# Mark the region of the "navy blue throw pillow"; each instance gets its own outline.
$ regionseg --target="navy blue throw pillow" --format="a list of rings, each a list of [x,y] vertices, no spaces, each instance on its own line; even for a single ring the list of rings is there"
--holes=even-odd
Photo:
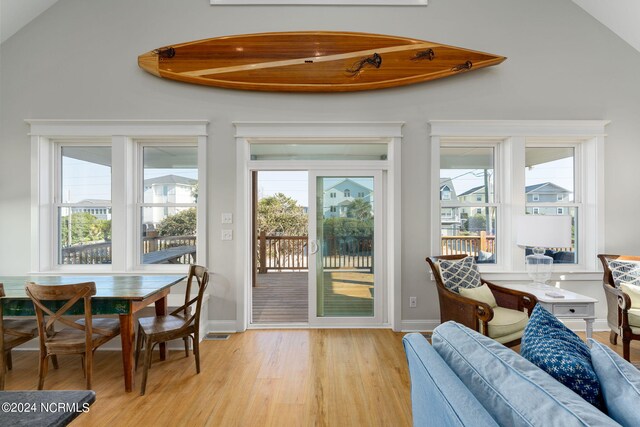
[[[534,309],[525,328],[521,342],[520,354],[599,409],[604,411],[605,407],[599,381],[591,362],[590,350],[587,346],[578,336],[565,326],[553,315],[538,304]]]

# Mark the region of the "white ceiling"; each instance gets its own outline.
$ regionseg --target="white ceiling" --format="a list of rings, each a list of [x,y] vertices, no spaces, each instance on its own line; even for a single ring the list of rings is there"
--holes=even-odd
[[[613,1],[597,0],[571,0],[599,21],[640,52],[640,0],[617,0]],[[0,31],[1,39],[0,43],[6,40],[59,0],[0,0]]]

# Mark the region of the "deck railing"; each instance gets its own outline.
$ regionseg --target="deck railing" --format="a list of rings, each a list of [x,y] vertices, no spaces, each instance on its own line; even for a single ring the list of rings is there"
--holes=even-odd
[[[473,256],[478,256],[480,251],[492,253],[495,253],[496,247],[495,236],[487,235],[485,231],[481,231],[479,236],[441,236],[441,254],[445,255],[460,254],[467,254]]]
[[[262,231],[257,240],[257,271],[262,274],[271,271],[300,271],[308,269],[308,236],[268,236]],[[372,269],[372,237],[345,237],[324,239],[320,250],[322,255],[324,268],[343,268]]]
[[[111,242],[100,242],[83,244],[62,248],[60,260],[61,264],[110,264],[112,259],[111,246]],[[142,243],[143,254],[180,246],[196,246],[196,236],[145,236]],[[190,263],[189,255],[185,255],[177,262],[182,263]]]

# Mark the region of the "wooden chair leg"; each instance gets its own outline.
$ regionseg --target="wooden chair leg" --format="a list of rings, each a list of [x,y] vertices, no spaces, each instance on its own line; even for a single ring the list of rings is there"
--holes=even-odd
[[[139,355],[142,348],[143,338],[143,336],[144,332],[143,332],[141,327],[139,325],[136,340],[135,361],[135,370],[137,371],[138,367]]]
[[[43,390],[44,384],[44,380],[48,370],[48,361],[47,356],[48,355],[40,353],[39,370],[39,375],[38,390]]]
[[[186,357],[189,357],[188,344],[188,337],[184,337],[183,339],[184,343],[185,353]]]
[[[12,355],[11,350],[8,350],[6,353],[6,365],[8,369],[8,370],[12,370]]]
[[[86,389],[91,391],[92,383],[93,360],[93,352],[91,351],[84,355],[85,365],[86,385]]]
[[[193,336],[193,348],[196,364],[196,370],[199,375],[200,372],[200,368],[199,347],[199,341],[198,332],[196,331]]]
[[[4,354],[2,354],[2,358],[0,361],[0,391],[4,390],[5,386],[5,377],[6,363],[6,359]]]
[[[146,385],[148,373],[151,363],[152,356],[152,352],[153,348],[151,344],[151,341],[148,337],[145,341],[145,361],[143,369],[143,374],[141,382],[141,390],[140,395],[144,395],[146,390]]]
[[[630,362],[630,341],[632,340],[628,340],[623,338],[623,357],[625,360]]]
[[[609,340],[610,338],[610,343],[614,345],[617,345],[617,339],[618,335],[615,331],[611,330],[610,333]]]

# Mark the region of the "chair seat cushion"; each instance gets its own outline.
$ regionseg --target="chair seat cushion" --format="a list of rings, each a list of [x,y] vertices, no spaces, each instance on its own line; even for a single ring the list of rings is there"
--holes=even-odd
[[[521,336],[528,322],[528,317],[527,313],[521,311],[500,307],[493,308],[494,316],[492,320],[488,322],[488,336],[495,339],[502,337],[518,333],[519,332]]]

